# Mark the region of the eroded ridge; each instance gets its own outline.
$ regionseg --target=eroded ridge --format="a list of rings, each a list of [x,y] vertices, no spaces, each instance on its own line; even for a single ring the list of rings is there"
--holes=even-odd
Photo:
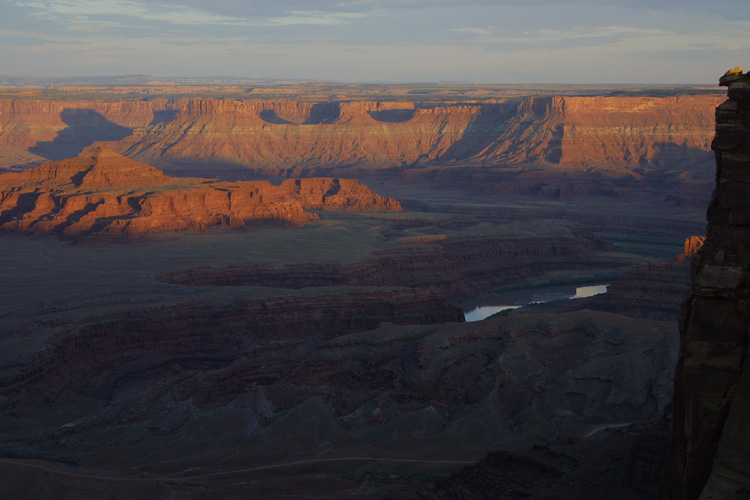
[[[132,160],[103,147],[92,147],[74,158],[51,162],[20,172],[0,175],[0,229],[71,236],[98,235],[121,237],[139,237],[164,231],[202,231],[212,228],[235,228],[265,222],[302,226],[319,217],[313,210],[397,211],[402,209],[398,201],[379,196],[356,180],[329,178],[288,179],[278,187],[264,181],[240,182],[220,182],[208,179],[170,177],[151,165]]]

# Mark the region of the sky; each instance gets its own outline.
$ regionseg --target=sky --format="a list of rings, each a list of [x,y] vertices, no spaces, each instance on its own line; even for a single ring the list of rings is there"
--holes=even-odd
[[[750,0],[473,0],[0,0],[0,75],[76,77],[145,74],[160,77],[232,76],[248,78],[307,79],[341,82],[614,83],[715,83],[728,68],[745,65],[750,70]]]

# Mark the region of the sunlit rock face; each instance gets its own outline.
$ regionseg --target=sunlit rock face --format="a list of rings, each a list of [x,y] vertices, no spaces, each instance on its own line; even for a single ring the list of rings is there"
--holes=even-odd
[[[212,228],[233,228],[262,223],[302,226],[319,217],[313,210],[398,211],[402,208],[398,201],[379,196],[356,180],[329,178],[287,179],[279,187],[264,181],[240,182],[219,182],[210,179],[170,177],[146,163],[137,162],[103,147],[92,147],[74,158],[46,163],[35,168],[0,175],[0,229],[32,233],[72,236],[103,236],[135,238],[166,231],[202,231]]]
[[[159,98],[134,102],[65,101],[24,99],[0,101],[0,149],[13,158],[60,160],[76,154],[96,141],[124,155],[161,166],[170,164],[233,165],[281,176],[325,175],[352,169],[376,169],[461,163],[476,165],[549,165],[567,169],[588,168],[622,174],[649,168],[661,169],[666,165],[699,165],[710,160],[709,146],[712,129],[712,110],[719,102],[715,95],[655,97],[532,97],[487,103],[467,102],[424,103],[363,101],[359,102],[278,100],[170,99]],[[5,163],[0,156],[0,168],[15,164],[11,161]]]
[[[680,325],[681,347],[675,380],[674,417],[671,453],[666,467],[661,498],[680,500],[731,498],[747,498],[750,491],[750,361],[748,357],[748,331],[750,319],[750,75],[740,71],[729,71],[719,82],[729,87],[727,100],[716,109],[716,135],[712,145],[717,161],[716,186],[708,210],[707,238],[692,267],[692,290],[682,309]]]

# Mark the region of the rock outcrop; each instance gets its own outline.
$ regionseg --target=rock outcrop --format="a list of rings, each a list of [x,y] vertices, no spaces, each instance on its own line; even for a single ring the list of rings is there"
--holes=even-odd
[[[704,244],[706,239],[705,236],[693,236],[685,240],[684,246],[684,250],[683,255],[687,257],[695,254],[701,249]]]
[[[683,254],[677,257],[677,262],[685,262],[691,260],[699,251],[703,246],[705,242],[706,238],[705,236],[691,236],[685,240]]]
[[[209,228],[240,227],[263,221],[301,226],[318,217],[314,210],[395,211],[402,209],[397,201],[378,196],[356,180],[331,178],[287,179],[278,187],[262,181],[232,183],[170,177],[150,165],[134,161],[104,148],[94,147],[75,158],[47,163],[18,173],[0,174],[0,228],[31,233],[52,233],[70,236],[99,235],[118,237],[139,237],[157,232],[190,230],[201,231]]]
[[[750,488],[750,428],[747,423],[750,404],[750,357],[748,353],[750,318],[750,132],[750,75],[735,71],[724,76],[719,83],[729,87],[727,100],[716,109],[716,135],[712,144],[717,162],[716,185],[708,210],[708,224],[706,240],[693,263],[691,293],[683,308],[680,323],[681,345],[675,380],[674,415],[671,454],[666,467],[661,498],[673,500],[695,500],[747,498]]]

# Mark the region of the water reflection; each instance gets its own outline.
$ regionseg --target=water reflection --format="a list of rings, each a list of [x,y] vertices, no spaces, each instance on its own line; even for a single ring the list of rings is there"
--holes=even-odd
[[[581,287],[576,288],[576,292],[574,296],[570,297],[572,299],[592,297],[593,296],[606,293],[609,285],[595,285],[591,286],[587,286]]]
[[[544,292],[540,290],[539,293],[533,293],[527,303],[529,304],[549,302],[559,300],[586,298],[605,293],[607,292],[608,284],[601,284],[599,285],[594,285],[578,287],[575,289],[575,293],[555,291],[553,292]],[[470,311],[465,313],[465,318],[467,322],[480,321],[500,312],[521,307],[520,305],[505,305],[486,305],[477,307]]]
[[[478,307],[471,311],[465,314],[465,319],[467,322],[478,321],[486,318],[505,310],[516,309],[522,306],[514,306],[502,305],[500,306],[482,306]]]

